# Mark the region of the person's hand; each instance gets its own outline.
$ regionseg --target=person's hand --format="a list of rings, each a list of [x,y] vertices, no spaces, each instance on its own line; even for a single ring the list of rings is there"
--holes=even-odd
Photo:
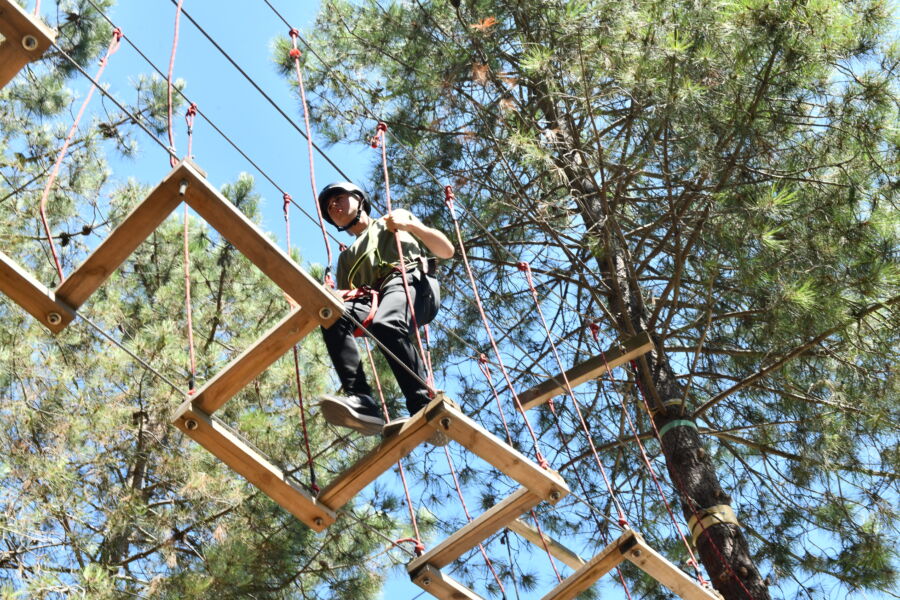
[[[385,216],[385,225],[391,232],[402,231],[410,231],[416,224],[416,219],[412,214],[406,211],[392,211]]]

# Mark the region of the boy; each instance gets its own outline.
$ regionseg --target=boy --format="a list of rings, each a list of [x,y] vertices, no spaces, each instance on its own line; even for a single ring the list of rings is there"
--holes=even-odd
[[[371,218],[369,200],[363,190],[348,181],[328,184],[319,194],[318,201],[323,215],[329,223],[356,236],[356,240],[339,255],[337,269],[338,289],[358,292],[345,301],[345,315],[323,333],[328,352],[339,377],[345,396],[327,395],[321,397],[319,405],[325,419],[332,424],[353,429],[365,435],[380,434],[385,424],[379,407],[372,398],[372,391],[366,379],[354,338],[358,324],[371,318],[364,328],[389,351],[385,356],[404,395],[409,414],[413,415],[430,402],[428,390],[423,382],[426,378],[425,366],[413,340],[413,313],[418,326],[432,321],[440,302],[439,286],[434,276],[435,258],[448,259],[454,255],[454,246],[443,233],[425,225],[408,211],[399,208],[378,219]],[[401,272],[395,232],[400,239],[413,311],[409,310]]]

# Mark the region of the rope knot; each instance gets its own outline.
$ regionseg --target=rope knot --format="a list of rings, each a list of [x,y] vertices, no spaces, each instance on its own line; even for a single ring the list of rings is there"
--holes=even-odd
[[[292,198],[288,193],[284,193],[283,196],[283,209],[285,213],[286,214],[287,214],[288,208],[292,200]]]
[[[198,105],[195,103],[191,103],[187,110],[186,111],[186,116],[190,117],[194,117],[197,115],[198,111]]]
[[[371,140],[370,144],[372,148],[378,148],[381,140],[383,139],[384,134],[387,130],[387,125],[383,122],[379,122],[376,127],[376,131]]]
[[[628,521],[624,517],[620,517],[618,521],[619,525],[622,527],[627,527],[628,525]]]
[[[299,36],[299,31],[295,28],[290,28],[289,33],[290,37],[294,38],[298,38]]]
[[[524,261],[519,261],[516,265],[519,271],[524,273],[528,273],[530,271],[530,267],[529,263]]]
[[[550,465],[547,459],[539,452],[537,452],[536,457],[538,461],[539,466],[543,469],[549,469]]]
[[[123,35],[122,30],[119,28],[115,28],[113,31],[113,35],[116,41],[117,42],[118,42],[122,39]]]
[[[588,326],[592,336],[594,340],[599,342],[599,337],[600,325],[595,322],[591,322]]]
[[[292,48],[289,52],[289,56],[294,59],[299,59],[301,55],[301,51],[300,50],[296,48]]]
[[[309,487],[309,488],[314,494],[318,495],[321,490],[321,488],[315,483],[311,483]]]
[[[483,353],[481,353],[478,358],[478,362],[483,365],[487,364],[488,360],[487,356]]]
[[[448,185],[444,187],[445,199],[445,203],[451,213],[451,217],[455,220],[456,218],[456,214],[454,200],[455,202],[455,195],[452,186]]]

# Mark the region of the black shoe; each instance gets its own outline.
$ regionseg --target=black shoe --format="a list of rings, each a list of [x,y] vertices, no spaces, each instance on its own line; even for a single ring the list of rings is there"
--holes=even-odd
[[[364,435],[377,435],[381,433],[384,426],[384,420],[379,414],[378,407],[369,396],[361,395],[341,396],[329,395],[322,395],[319,400],[318,404],[325,420],[336,426],[351,428]]]

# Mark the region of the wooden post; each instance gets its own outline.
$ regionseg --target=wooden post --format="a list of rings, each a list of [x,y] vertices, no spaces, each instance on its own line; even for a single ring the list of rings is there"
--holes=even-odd
[[[0,290],[34,317],[51,331],[57,333],[66,327],[75,317],[75,311],[64,303],[58,301],[54,293],[46,288],[8,256],[0,251]]]
[[[179,174],[177,169],[169,173],[165,179],[154,188],[146,198],[133,208],[129,214],[95,249],[88,258],[57,287],[56,294],[76,309],[82,305],[135,250],[142,243],[150,236],[181,202],[183,198],[179,193]]]
[[[371,483],[398,461],[410,453],[433,434],[434,430],[427,417],[429,410],[447,403],[452,406],[456,405],[440,393],[425,409],[418,412],[361,459],[322,490],[319,496],[319,501],[335,510],[339,509],[361,490]]]
[[[448,437],[463,445],[475,454],[527,488],[543,500],[553,504],[569,494],[570,490],[563,478],[555,471],[543,468],[495,436],[457,409],[447,404],[441,404],[426,410],[428,420],[436,422]]]
[[[216,230],[324,327],[332,325],[343,313],[343,303],[332,293],[313,279],[230,202],[208,183],[192,164],[183,160],[176,168],[176,178],[183,187],[185,201]]]
[[[720,595],[714,590],[701,587],[698,582],[661,555],[646,543],[640,534],[635,533],[636,545],[625,554],[626,558],[677,595],[686,600],[721,600]]]
[[[426,564],[417,574],[411,578],[413,582],[434,597],[440,600],[482,600],[484,599],[440,571]]]
[[[277,503],[315,531],[321,531],[336,521],[336,514],[316,500],[297,483],[288,477],[284,472],[230,431],[204,413],[192,407],[190,402],[185,402],[176,412],[172,421],[176,426],[233,469]]]
[[[4,87],[26,64],[40,58],[55,40],[57,34],[44,24],[36,17],[30,14],[13,0],[0,0],[0,37],[5,38],[0,45],[0,88]]]
[[[574,570],[577,570],[585,565],[586,561],[573,551],[564,545],[552,538],[540,532],[535,528],[521,519],[516,519],[509,524],[508,528],[542,550],[546,549],[549,550],[550,554]]]
[[[596,356],[572,368],[565,372],[566,379],[573,388],[587,381],[599,378],[609,370],[628,362],[652,349],[654,344],[647,332],[643,332],[626,341],[621,346],[614,346],[601,356]],[[544,403],[551,398],[566,392],[565,382],[561,374],[519,394],[519,398],[524,410],[528,410]]]
[[[318,322],[303,309],[295,309],[265,334],[253,345],[240,354],[201,388],[189,399],[195,407],[208,414],[212,414],[240,390],[318,326]]]
[[[544,596],[541,600],[571,600],[592,586],[597,580],[615,567],[624,560],[623,554],[635,546],[637,542],[633,531],[628,530],[621,536],[583,566],[556,586],[551,592]]]
[[[540,503],[540,499],[526,488],[521,488],[475,519],[468,523],[430,551],[410,562],[406,568],[413,578],[421,568],[426,565],[439,569],[449,564],[485,540],[521,515]]]

